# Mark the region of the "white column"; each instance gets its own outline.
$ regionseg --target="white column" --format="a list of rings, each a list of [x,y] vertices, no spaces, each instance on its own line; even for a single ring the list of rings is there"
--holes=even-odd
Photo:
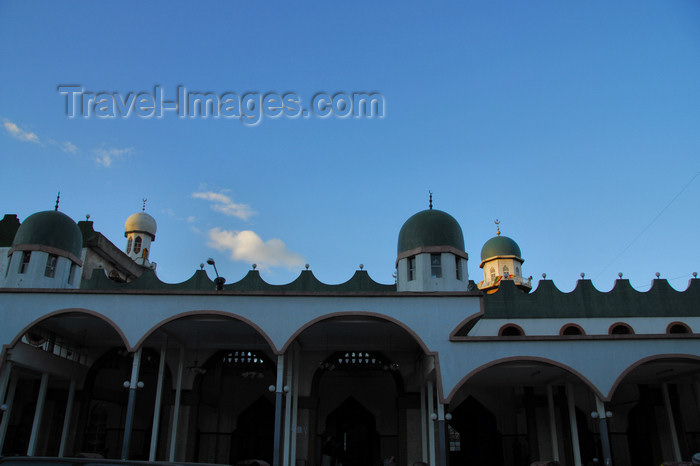
[[[162,400],[163,382],[165,366],[166,348],[164,345],[160,352],[159,367],[155,401],[154,406],[153,424],[151,438],[151,442],[149,456],[149,461],[155,461],[157,448]]]
[[[62,431],[58,456],[63,458],[65,454],[65,449],[67,441],[70,428],[70,424],[71,420],[72,410],[74,403],[76,384],[75,380],[71,379],[69,389]]]
[[[436,418],[434,410],[434,403],[433,382],[429,380],[427,383],[427,392],[428,414],[428,446],[429,460],[428,462],[430,466],[436,466],[435,457],[435,443],[434,414]]]
[[[612,456],[607,421],[607,416],[604,404],[605,403],[596,396],[595,395],[596,409],[598,413],[599,429],[600,433],[601,445],[603,452],[603,465],[608,466],[612,465]]]
[[[36,445],[39,433],[45,402],[48,385],[48,380],[49,376],[47,372],[42,373],[38,397],[36,405],[31,433],[27,452],[27,456],[35,456],[36,452]]]
[[[574,393],[573,386],[567,382],[566,385],[566,395],[569,418],[573,453],[574,465],[577,466],[582,466],[580,449],[578,432],[576,415]]]
[[[284,430],[285,434],[283,440],[283,447],[284,451],[283,456],[283,466],[290,466],[290,455],[291,445],[290,441],[291,437],[291,419],[292,399],[291,401],[292,394],[290,389],[292,385],[292,372],[291,367],[294,361],[288,361],[290,367],[288,367],[286,377],[286,384],[284,388],[288,390],[284,390],[285,406]],[[293,358],[293,353],[290,351],[288,358]]]
[[[273,466],[280,466],[280,462],[282,427],[282,404],[284,366],[284,355],[278,355],[277,360],[277,374],[275,390],[275,412],[274,435]]]
[[[291,450],[290,457],[292,466],[295,466],[296,462],[297,430],[298,428],[298,408],[299,386],[299,369],[300,361],[299,363],[300,354],[297,346],[295,344],[294,353],[293,375],[292,392],[292,412],[291,437]]]
[[[681,457],[680,448],[678,440],[674,417],[670,400],[667,383],[662,383],[662,393],[664,401],[665,408],[669,425],[669,431],[671,438],[673,449],[674,457],[674,461],[681,462]]]
[[[3,448],[9,422],[11,416],[11,412],[13,407],[14,397],[16,392],[17,380],[16,376],[10,379],[9,387],[7,391],[7,396],[5,405],[6,409],[3,415],[2,420],[0,423],[0,457],[2,454]]]
[[[447,441],[444,409],[444,405],[438,398],[437,403],[437,414],[438,434],[438,438],[439,462],[440,466],[447,466],[447,452],[446,445]]]
[[[420,395],[421,405],[420,409],[421,413],[421,460],[426,463],[428,462],[428,447],[427,428],[427,424],[429,419],[429,415],[427,413],[426,395],[426,391],[425,384],[421,384],[421,390]]]
[[[173,410],[173,415],[171,436],[170,443],[169,459],[170,463],[175,461],[175,457],[177,442],[177,437],[179,422],[179,417],[181,398],[183,373],[185,350],[184,346],[180,346],[180,350],[176,386],[176,391]]]
[[[142,352],[142,348],[139,348],[133,355],[131,376],[128,388],[128,397],[124,429],[123,442],[121,456],[121,460],[127,460],[129,455],[135,407],[136,397],[136,392],[138,388],[138,381]]]
[[[549,424],[551,440],[552,450],[552,459],[555,461],[559,461],[558,439],[557,435],[555,413],[553,395],[553,390],[551,385],[547,385],[547,396],[549,416]]]

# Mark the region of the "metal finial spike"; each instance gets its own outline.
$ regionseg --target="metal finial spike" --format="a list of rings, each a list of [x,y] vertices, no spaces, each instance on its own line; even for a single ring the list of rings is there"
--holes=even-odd
[[[147,200],[148,199],[144,198],[141,200],[143,201],[142,210],[143,211],[145,212],[145,208]]]
[[[493,222],[496,224],[497,228],[497,233],[496,231],[497,236],[500,236],[501,232],[500,233],[499,223],[500,225],[500,220],[497,219]]]
[[[58,211],[59,207],[60,195],[60,190],[57,195],[57,197],[55,207],[55,211]]]
[[[432,191],[429,191],[429,208],[431,211],[433,207],[432,200]]]

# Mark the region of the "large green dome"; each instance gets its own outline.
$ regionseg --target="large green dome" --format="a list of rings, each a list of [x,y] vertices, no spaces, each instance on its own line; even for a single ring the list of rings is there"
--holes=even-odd
[[[59,211],[44,211],[33,214],[24,220],[21,224],[13,240],[12,247],[19,247],[29,245],[40,245],[55,248],[70,253],[79,259],[82,251],[82,234],[79,228],[71,218]]]
[[[495,256],[515,256],[519,258],[521,257],[521,252],[517,243],[511,238],[503,236],[495,236],[486,242],[482,248],[481,255],[481,259],[482,261]]]
[[[419,212],[410,217],[403,225],[399,233],[398,244],[398,254],[408,250],[420,247],[433,246],[451,246],[461,251],[465,250],[462,230],[458,222],[450,215],[442,211],[430,209]]]

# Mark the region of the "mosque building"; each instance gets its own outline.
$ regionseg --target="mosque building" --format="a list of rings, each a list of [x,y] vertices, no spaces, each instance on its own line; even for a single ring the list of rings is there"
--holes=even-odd
[[[123,246],[117,246],[98,231],[89,219],[77,223],[57,208],[28,216],[4,215],[0,227],[0,455],[87,456],[124,459],[233,464],[255,459],[277,466],[373,466],[393,456],[397,465],[439,465],[528,466],[539,461],[557,461],[566,465],[658,465],[663,462],[688,461],[700,448],[700,281],[694,278],[679,292],[658,276],[649,291],[639,293],[621,275],[610,292],[600,292],[583,276],[572,292],[561,292],[545,276],[533,291],[519,245],[499,231],[481,247],[478,278],[470,279],[467,265],[476,245],[466,245],[460,224],[449,214],[431,206],[409,218],[398,231],[395,284],[377,284],[361,266],[345,284],[322,284],[307,267],[291,284],[275,285],[264,282],[255,266],[237,282],[209,278],[203,263],[186,282],[164,283],[156,275],[156,220],[143,209],[126,219]]]

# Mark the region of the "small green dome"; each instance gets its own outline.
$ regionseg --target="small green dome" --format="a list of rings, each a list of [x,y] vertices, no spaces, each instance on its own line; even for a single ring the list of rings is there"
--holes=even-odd
[[[59,211],[44,211],[33,214],[24,220],[21,224],[13,240],[12,247],[17,247],[25,245],[41,245],[51,247],[71,253],[76,257],[80,258],[82,250],[82,234],[79,228],[71,218]]]
[[[487,241],[482,248],[481,255],[481,259],[482,261],[495,256],[515,256],[519,258],[521,257],[521,252],[517,243],[511,238],[503,236],[495,236]]]
[[[429,246],[451,246],[461,251],[465,251],[463,232],[458,222],[450,215],[442,211],[430,209],[419,212],[410,217],[404,224],[399,232],[398,245],[398,254],[415,248]]]

